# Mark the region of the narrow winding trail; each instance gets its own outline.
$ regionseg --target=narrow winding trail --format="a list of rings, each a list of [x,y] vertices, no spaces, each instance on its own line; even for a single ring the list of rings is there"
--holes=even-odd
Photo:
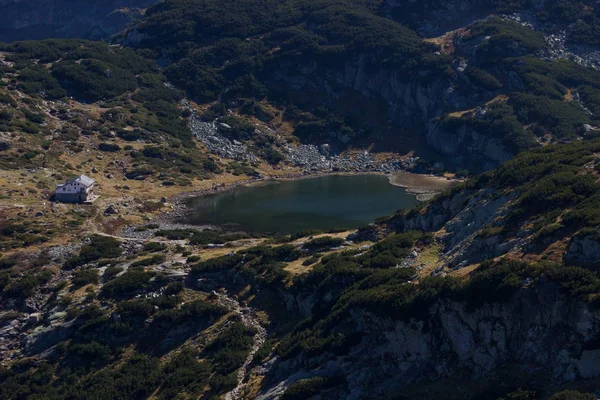
[[[238,301],[223,294],[219,294],[218,303],[229,309],[233,313],[239,316],[243,324],[256,332],[253,338],[253,343],[247,358],[243,365],[239,368],[237,375],[237,386],[225,395],[225,400],[240,400],[245,386],[245,381],[248,370],[254,359],[254,355],[264,345],[267,335],[267,331],[258,321],[255,309],[248,307],[242,307]]]
[[[247,358],[238,371],[237,376],[237,386],[225,395],[225,400],[242,400],[243,390],[246,385],[245,380],[256,353],[265,343],[267,335],[267,331],[259,322],[256,309],[249,307],[243,306],[236,300],[225,294],[218,294],[217,303],[224,307],[232,313],[240,317],[240,321],[247,327],[252,329],[256,332],[253,338],[253,343]],[[96,231],[93,233],[103,236],[126,241],[144,242],[149,240],[142,238],[117,236]],[[149,241],[168,244],[179,244],[183,241],[173,240],[161,240],[155,239]]]

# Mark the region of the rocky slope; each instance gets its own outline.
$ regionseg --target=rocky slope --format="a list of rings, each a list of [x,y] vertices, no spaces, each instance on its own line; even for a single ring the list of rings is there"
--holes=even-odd
[[[419,383],[447,378],[466,368],[472,379],[483,381],[507,363],[515,365],[517,373],[533,376],[534,371],[543,370],[548,373],[548,384],[555,385],[578,379],[588,379],[600,376],[599,350],[596,345],[600,312],[583,303],[579,303],[560,294],[558,286],[554,284],[545,284],[519,290],[507,302],[486,304],[474,309],[470,308],[463,302],[439,301],[429,308],[426,317],[405,322],[379,316],[363,310],[353,310],[345,320],[340,321],[340,325],[352,326],[361,339],[342,357],[328,352],[311,356],[301,355],[282,362],[275,361],[270,373],[268,388],[258,399],[276,399],[286,388],[300,380],[323,376],[342,375],[348,384],[346,390],[339,392],[339,398],[352,399],[370,398],[403,392],[402,388],[414,387]],[[448,394],[443,398],[454,398]]]
[[[597,342],[599,317],[594,295],[588,296],[585,286],[595,292],[599,287],[587,279],[596,273],[571,270],[561,263],[598,268],[598,220],[590,214],[577,217],[593,200],[570,195],[568,207],[557,205],[555,196],[528,209],[530,198],[550,182],[573,173],[573,181],[563,181],[558,191],[568,191],[585,181],[597,188],[596,155],[598,141],[566,146],[559,146],[517,157],[498,170],[432,201],[421,210],[398,214],[387,222],[388,229],[403,232],[425,231],[434,233],[430,239],[416,245],[403,262],[396,265],[398,275],[405,268],[415,268],[416,274],[408,277],[403,290],[384,284],[392,277],[360,280],[354,286],[349,274],[325,272],[335,268],[334,260],[323,261],[324,269],[315,268],[316,281],[307,278],[286,291],[279,292],[289,312],[306,319],[268,366],[267,381],[260,398],[273,399],[319,377],[337,377],[331,388],[339,398],[356,399],[404,394],[399,398],[411,398],[437,380],[472,379],[478,390],[489,395],[521,386],[557,388],[564,384],[584,386],[600,376]],[[437,262],[425,262],[420,255],[433,245],[440,249]],[[508,367],[512,382],[495,387],[494,378]],[[455,289],[455,277],[470,277],[469,289]],[[427,287],[416,299],[408,301],[411,285]],[[509,178],[528,183],[522,186],[513,182],[507,186]],[[446,393],[441,397],[451,399],[461,396]]]
[[[519,4],[508,2],[447,2],[431,1],[426,4],[384,2],[379,8],[368,2],[353,3],[343,10],[335,5],[320,4],[310,7],[306,3],[284,2],[277,5],[279,12],[270,12],[267,6],[255,7],[248,1],[232,3],[200,2],[187,14],[183,12],[184,4],[175,0],[151,8],[143,19],[116,40],[120,43],[154,52],[172,83],[186,91],[189,97],[203,102],[218,99],[229,106],[251,99],[270,102],[286,110],[282,119],[294,125],[294,134],[305,143],[330,146],[335,150],[353,146],[412,151],[439,164],[440,168],[480,172],[497,166],[519,152],[546,142],[580,137],[596,127],[596,96],[577,97],[581,86],[597,86],[580,77],[591,72],[548,73],[538,59],[559,59],[554,40],[548,37],[562,26],[554,22],[559,16],[553,4]],[[563,132],[546,116],[537,117],[534,125],[528,113],[518,111],[524,107],[521,94],[534,94],[525,102],[532,103],[563,99],[573,107],[573,125]],[[435,14],[431,23],[445,25],[437,19],[463,12],[468,21],[425,40],[393,19],[406,22],[416,30],[429,13]],[[513,9],[545,21],[540,26],[528,23],[515,16],[490,17],[495,11],[505,13]],[[181,40],[194,43],[190,49],[175,50],[171,43]],[[241,23],[225,26],[210,15],[220,15]],[[182,17],[189,29],[181,32],[174,21]],[[564,65],[590,64],[569,56]],[[224,59],[214,54],[228,54]],[[354,112],[358,105],[364,112]]]

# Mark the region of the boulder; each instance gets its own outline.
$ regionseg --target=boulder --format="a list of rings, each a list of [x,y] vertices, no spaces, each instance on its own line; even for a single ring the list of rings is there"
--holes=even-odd
[[[580,235],[573,237],[566,253],[565,253],[563,258],[565,263],[589,266],[591,267],[600,265],[600,233],[586,236]]]
[[[118,214],[118,211],[114,205],[115,204],[111,204],[105,209],[104,214],[107,215],[111,215]]]
[[[28,323],[33,324],[38,324],[41,320],[41,314],[39,313],[33,313],[28,315]]]

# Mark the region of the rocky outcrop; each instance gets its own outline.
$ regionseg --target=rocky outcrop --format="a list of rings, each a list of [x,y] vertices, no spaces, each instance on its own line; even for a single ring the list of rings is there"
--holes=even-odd
[[[466,124],[460,125],[457,129],[447,130],[441,122],[434,120],[428,123],[426,135],[427,143],[433,148],[448,158],[448,163],[467,166],[478,171],[483,171],[491,169],[512,158],[514,155],[506,149],[501,138],[492,137],[482,134],[472,127]]]
[[[441,300],[431,307],[425,319],[405,322],[377,316],[363,310],[352,310],[342,325],[353,326],[362,338],[345,356],[336,356],[327,353],[312,357],[301,354],[288,360],[279,360],[271,366],[268,378],[269,383],[262,395],[261,399],[274,399],[288,386],[298,380],[314,376],[345,376],[348,387],[345,399],[359,399],[384,395],[413,383],[450,376],[460,370],[468,370],[474,379],[483,379],[501,365],[508,363],[520,366],[523,374],[540,369],[548,372],[555,383],[562,383],[580,378],[600,377],[600,349],[595,345],[600,326],[600,311],[591,309],[587,304],[570,301],[563,297],[556,285],[548,283],[539,286],[522,289],[504,303],[486,304],[471,312],[465,303]]]
[[[371,68],[366,56],[358,56],[345,62],[337,68],[321,66],[313,61],[302,64],[282,63],[278,65],[269,83],[273,85],[283,84],[293,91],[307,95],[313,95],[321,100],[326,99],[331,102],[351,96],[360,98],[364,105],[371,103],[386,107],[389,122],[398,126],[417,122],[421,123],[441,114],[444,110],[465,108],[471,104],[471,98],[459,95],[452,90],[453,80],[431,76],[429,80],[427,75],[435,73],[423,70],[416,76],[408,77],[404,72],[386,68]]]
[[[66,322],[61,320],[57,320],[52,322],[49,326],[40,326],[35,329],[25,337],[24,346],[24,350],[25,354],[34,355],[46,350],[60,342],[67,340],[73,336],[79,326],[75,320]]]
[[[490,223],[508,211],[506,207],[510,200],[516,196],[515,192],[505,195],[499,195],[493,190],[488,189],[480,191],[474,196],[470,198],[464,208],[454,216],[452,220],[445,224],[445,230],[447,234],[446,244],[451,248],[456,246],[475,233],[485,225]]]
[[[40,39],[51,37],[98,39],[106,38],[119,32],[133,21],[143,15],[144,9],[156,2],[156,0],[118,0],[114,1],[80,2],[53,0],[35,0],[31,1],[13,0],[0,0],[0,41],[9,42],[17,40]]]
[[[491,189],[477,191],[473,190],[462,190],[451,196],[429,203],[424,211],[420,212],[394,216],[389,223],[390,228],[398,232],[406,232],[416,230],[428,232],[435,232],[443,229],[444,233],[436,238],[444,248],[443,257],[449,267],[455,268],[496,257],[518,246],[524,246],[527,236],[524,230],[522,237],[505,239],[497,235],[491,235],[487,237],[478,237],[480,230],[486,226],[493,227],[510,209],[512,202],[517,196],[518,192],[498,193]]]
[[[583,265],[596,267],[600,266],[600,237],[597,233],[596,235],[586,236],[576,235],[578,236],[573,237],[567,251],[564,255],[564,259],[565,263],[569,263],[577,265]]]
[[[352,118],[358,118],[367,126],[378,126],[387,122],[389,131],[381,134],[391,138],[404,132],[420,132],[427,144],[439,152],[449,164],[459,165],[462,169],[465,162],[482,170],[492,168],[513,156],[503,145],[501,140],[481,133],[464,126],[450,132],[434,119],[450,112],[474,108],[483,101],[493,98],[493,93],[489,93],[475,85],[471,85],[471,91],[457,90],[467,79],[464,75],[464,66],[459,62],[453,63],[453,73],[442,74],[424,69],[410,76],[403,72],[386,68],[370,66],[366,57],[358,56],[346,61],[338,67],[322,66],[313,61],[308,61],[304,64],[279,63],[269,76],[267,84],[274,87],[285,87],[291,97],[313,98],[314,103],[325,103],[335,109],[338,104],[357,102],[366,110],[372,109],[385,110],[385,113],[354,113]],[[329,136],[325,132],[317,138],[325,143],[344,144],[334,131]]]
[[[428,204],[424,212],[412,212],[407,215],[401,214],[395,216],[391,219],[389,224],[390,228],[398,232],[405,232],[417,230],[428,232],[436,231],[440,229],[457,214],[463,210],[468,199],[474,192],[472,191],[462,190],[458,194],[435,201]]]

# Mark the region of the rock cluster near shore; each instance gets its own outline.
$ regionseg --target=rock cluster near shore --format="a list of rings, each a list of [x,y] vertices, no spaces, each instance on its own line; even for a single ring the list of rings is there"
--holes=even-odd
[[[190,129],[194,136],[207,147],[210,152],[221,157],[237,160],[248,160],[252,161],[257,159],[256,155],[249,151],[248,147],[244,144],[236,141],[232,141],[221,134],[217,122],[206,122],[202,121],[197,113],[193,113],[189,123]]]
[[[312,145],[304,145],[292,146],[286,145],[285,148],[287,161],[291,164],[312,171],[366,172],[379,172],[390,173],[396,171],[405,170],[411,168],[415,163],[417,159],[412,158],[397,160],[387,160],[381,161],[377,160],[367,150],[353,155],[329,155],[329,145],[323,145],[319,147]]]
[[[331,154],[330,147],[327,143],[320,146],[304,144],[293,146],[280,139],[278,145],[288,163],[294,166],[313,172],[379,172],[390,173],[395,171],[406,170],[414,166],[418,158],[411,158],[392,160],[378,160],[367,150],[350,155],[346,154],[341,155]],[[227,126],[216,121],[210,122],[202,121],[198,113],[193,111],[190,121],[190,128],[194,136],[207,147],[210,152],[218,156],[240,161],[258,161],[258,156],[245,144],[225,137],[222,132]]]

